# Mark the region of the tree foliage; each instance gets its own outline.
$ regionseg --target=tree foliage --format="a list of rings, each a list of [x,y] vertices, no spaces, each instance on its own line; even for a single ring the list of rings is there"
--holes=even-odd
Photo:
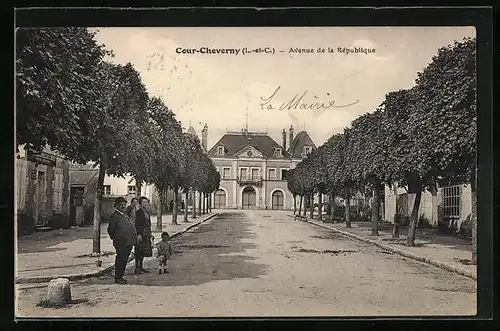
[[[98,109],[93,101],[99,99],[100,74],[97,69],[101,66],[104,56],[112,54],[94,40],[94,35],[85,28],[41,28],[31,29],[23,28],[16,30],[16,146],[23,145],[30,149],[41,151],[47,144],[56,149],[67,149],[84,137],[90,137],[93,123],[93,117],[97,115]],[[79,153],[71,152],[72,156]]]
[[[476,39],[467,38],[462,41],[440,48],[430,63],[423,71],[418,73],[414,88],[389,92],[380,107],[373,112],[364,114],[353,121],[351,127],[344,130],[343,134],[334,135],[312,155],[298,165],[289,178],[288,186],[291,191],[301,195],[313,192],[336,192],[350,188],[364,189],[369,184],[376,194],[380,193],[379,185],[384,184],[392,185],[395,181],[401,186],[407,188],[409,193],[415,193],[416,197],[412,212],[410,230],[414,230],[418,221],[418,212],[420,197],[422,192],[435,186],[437,180],[447,178],[471,183],[475,194],[475,181],[477,149],[476,136]],[[413,245],[414,232],[410,231],[407,244]],[[473,205],[473,217],[475,213]]]
[[[44,28],[40,29],[21,29],[17,31],[16,48],[16,146],[25,145],[28,149],[39,151],[48,145],[68,159],[78,163],[93,162],[99,169],[98,185],[94,209],[94,252],[99,252],[99,231],[100,201],[102,197],[102,188],[105,174],[120,176],[127,174],[134,176],[137,184],[143,182],[155,184],[162,193],[168,188],[194,188],[208,195],[219,187],[220,176],[197,142],[187,139],[174,113],[158,98],[149,96],[139,74],[131,64],[119,65],[103,61],[105,57],[112,54],[94,40],[95,34],[84,28]]]

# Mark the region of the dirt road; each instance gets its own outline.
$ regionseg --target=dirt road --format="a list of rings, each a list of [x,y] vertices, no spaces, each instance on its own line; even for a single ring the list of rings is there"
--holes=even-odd
[[[135,276],[130,264],[125,276],[130,282],[126,285],[113,284],[113,275],[72,283],[72,292],[75,303],[63,308],[42,308],[35,306],[45,294],[47,288],[31,288],[24,286],[18,292],[18,316],[115,317],[196,317],[273,316],[323,316],[472,315],[476,314],[476,301],[475,284],[473,280],[384,251],[379,248],[353,240],[290,218],[286,212],[266,211],[228,211],[173,240],[174,256],[169,262],[169,274],[158,274],[153,261],[145,263],[152,273]]]

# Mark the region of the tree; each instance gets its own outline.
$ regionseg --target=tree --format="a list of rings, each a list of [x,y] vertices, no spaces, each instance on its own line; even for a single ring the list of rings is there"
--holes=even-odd
[[[418,214],[422,192],[427,188],[429,189],[434,186],[437,175],[437,169],[432,158],[425,146],[421,146],[419,142],[421,135],[416,132],[414,124],[409,120],[415,113],[419,111],[420,106],[419,101],[414,89],[402,90],[388,93],[382,106],[384,110],[382,127],[385,132],[385,142],[388,160],[384,172],[385,182],[389,184],[396,182],[399,187],[407,187],[408,193],[416,195],[414,201],[410,216],[410,223],[407,238],[407,245],[413,246],[419,216]]]
[[[292,169],[288,171],[287,176],[287,187],[288,189],[291,193],[294,199],[294,205],[293,214],[295,215],[297,211],[296,204],[296,198],[298,194],[297,188],[296,187],[296,183],[294,179],[294,170],[296,169]],[[300,213],[300,208],[299,210],[299,215]]]
[[[466,38],[463,40],[439,49],[437,55],[433,57],[431,62],[418,76],[414,90],[419,100],[419,111],[412,113],[410,120],[414,135],[420,136],[419,147],[427,151],[427,157],[433,160],[439,176],[446,177],[465,183],[471,183],[472,195],[473,249],[472,260],[475,264],[476,222],[477,218],[476,191],[477,143],[476,137],[477,129],[476,88],[476,38]]]
[[[153,183],[160,192],[164,192],[170,188],[173,190],[176,197],[174,200],[174,213],[176,213],[176,205],[178,193],[180,175],[182,174],[186,165],[185,160],[185,152],[183,147],[183,143],[182,129],[179,122],[175,118],[175,114],[165,105],[161,99],[154,97],[150,101],[148,107],[148,112],[150,115],[154,134],[154,138],[151,142],[154,151],[151,171],[148,172],[147,182]],[[162,215],[161,209],[157,216],[157,228],[162,229]],[[172,223],[177,224],[177,219],[173,216]]]
[[[381,130],[382,124],[382,113],[379,108],[375,112],[366,114],[361,116],[352,122],[352,126],[348,131],[349,138],[347,141],[347,148],[344,159],[345,163],[345,169],[344,174],[349,181],[361,185],[369,184],[373,191],[374,201],[372,211],[372,227],[371,235],[378,235],[378,225],[380,217],[379,212],[380,197],[383,180],[383,176],[387,162],[387,150],[385,144],[385,139],[383,130]]]
[[[333,221],[334,213],[334,200],[337,193],[343,191],[346,199],[345,217],[347,229],[351,227],[350,216],[350,205],[349,200],[351,193],[351,188],[354,187],[354,183],[350,175],[346,170],[346,166],[345,157],[348,144],[349,131],[345,129],[343,134],[335,134],[325,143],[327,163],[326,167],[327,181],[327,187],[331,197],[331,218]]]
[[[78,142],[92,133],[93,119],[99,111],[92,101],[98,99],[100,93],[97,73],[105,56],[111,54],[103,45],[99,45],[94,38],[95,33],[89,31],[85,28],[43,28],[29,29],[21,28],[16,30],[16,140],[17,146],[25,144],[27,149],[40,151],[48,144],[53,149],[61,152],[69,158],[76,161],[87,161],[86,157],[81,157],[79,152],[80,146]]]
[[[189,194],[193,189],[196,183],[195,180],[200,167],[199,163],[202,152],[200,142],[198,138],[188,133],[184,133],[184,140],[186,155],[186,163],[190,165],[184,168],[184,172],[182,173],[181,184],[181,188],[185,195],[186,202],[186,206],[184,214],[184,221],[187,221],[188,215],[188,210],[187,205]],[[195,205],[193,205],[193,213],[195,213]]]
[[[75,152],[77,158],[89,161],[94,161],[95,166],[99,166],[99,173],[97,185],[97,192],[94,203],[94,236],[93,253],[100,253],[100,224],[101,202],[103,194],[103,187],[104,177],[106,173],[117,176],[123,176],[130,171],[129,165],[126,161],[130,154],[128,151],[136,137],[132,135],[127,123],[133,122],[142,116],[141,112],[145,112],[148,98],[145,88],[138,73],[130,63],[124,66],[104,63],[97,72],[100,76],[98,80],[100,93],[99,98],[93,101],[100,110],[92,124],[93,133],[74,142],[78,148]],[[71,150],[67,149],[65,155],[70,155]]]
[[[410,90],[404,90],[388,93],[384,104],[386,140],[391,161],[385,171],[387,181],[396,180],[400,186],[408,186],[408,193],[415,193],[415,201],[411,212],[410,225],[407,238],[407,245],[413,246],[414,242],[422,190],[427,190],[436,195],[436,180],[446,178],[472,183],[473,191],[473,204],[475,200],[476,135],[475,77],[475,39],[465,39],[463,42],[441,48],[431,62],[418,76],[415,87]],[[474,224],[475,216],[475,205],[472,217]]]

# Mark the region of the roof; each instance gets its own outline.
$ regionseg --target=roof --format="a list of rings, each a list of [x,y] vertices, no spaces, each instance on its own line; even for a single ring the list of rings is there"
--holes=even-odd
[[[87,185],[92,179],[97,178],[99,170],[98,168],[94,168],[90,165],[72,164],[71,163],[69,175],[70,185]]]
[[[244,131],[240,133],[227,133],[209,150],[208,155],[210,157],[217,157],[217,147],[221,145],[225,146],[225,155],[230,157],[235,155],[244,148],[248,146],[252,146],[260,152],[266,157],[271,158],[274,156],[274,148],[282,146],[269,136],[266,134],[247,132]],[[282,152],[284,158],[291,157],[284,149]]]
[[[291,154],[293,158],[302,158],[303,147],[307,145],[308,146],[312,146],[314,151],[318,148],[316,146],[309,135],[306,131],[301,131],[294,137],[293,141],[290,145],[289,153]]]
[[[194,128],[192,128],[194,127],[190,125],[187,131],[187,133],[192,135],[198,138],[198,136]]]

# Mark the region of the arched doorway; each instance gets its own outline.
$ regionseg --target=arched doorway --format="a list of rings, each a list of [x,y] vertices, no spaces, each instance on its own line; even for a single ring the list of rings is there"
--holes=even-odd
[[[277,190],[272,193],[272,209],[275,210],[283,210],[284,208],[284,195],[282,191],[281,190]]]
[[[226,208],[226,194],[224,190],[220,189],[219,189],[215,192],[214,197],[214,208],[217,209]]]
[[[244,209],[248,209],[255,208],[256,206],[256,192],[254,188],[250,187],[247,187],[243,190],[242,195],[242,208]]]

